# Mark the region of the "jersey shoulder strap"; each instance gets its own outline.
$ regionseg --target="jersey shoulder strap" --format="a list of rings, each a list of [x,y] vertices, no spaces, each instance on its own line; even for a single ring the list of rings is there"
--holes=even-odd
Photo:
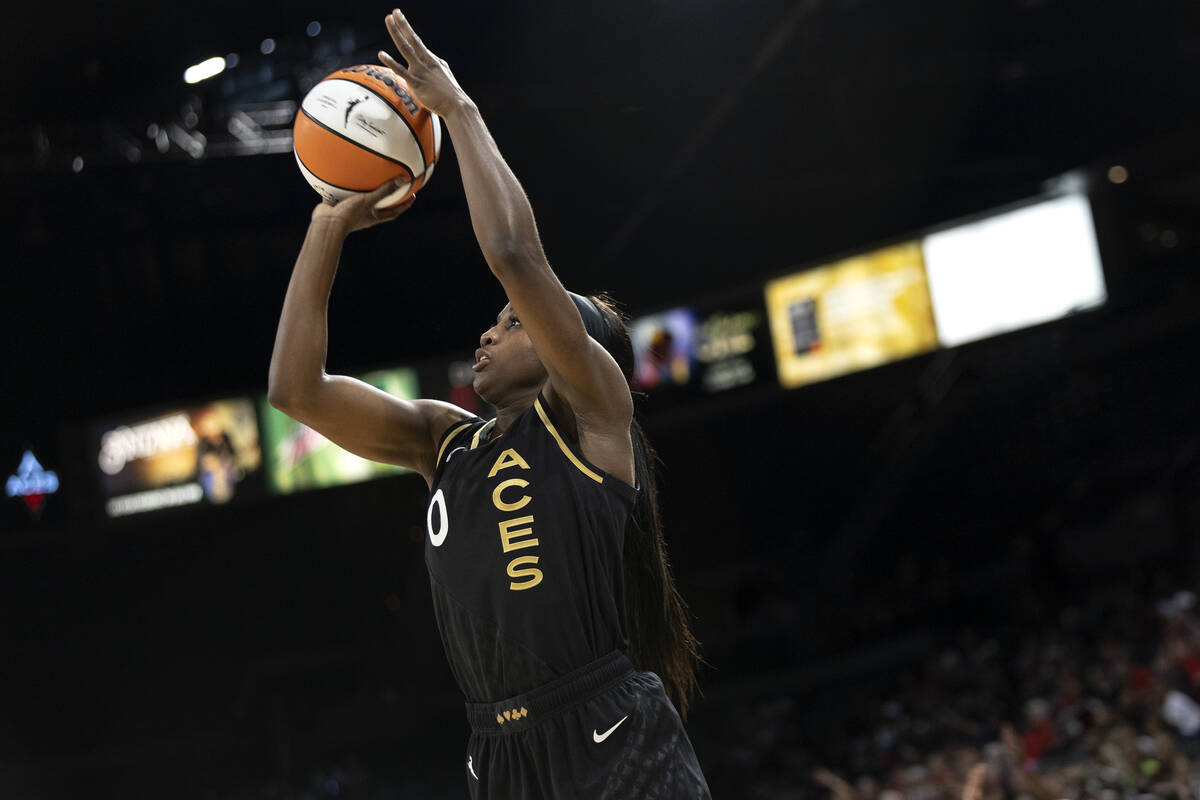
[[[577,443],[568,441],[564,436],[551,408],[543,393],[539,393],[535,400],[533,409],[538,420],[538,424],[552,439],[562,454],[580,473],[596,483],[608,488],[631,503],[635,501],[639,490],[593,464],[583,457]]]
[[[543,427],[551,436],[565,457],[583,474],[597,483],[604,483],[604,472],[586,462],[564,438],[558,427],[544,395],[540,392],[534,402],[534,409]]]
[[[435,465],[435,469],[440,466],[446,453],[454,440],[460,438],[463,434],[484,421],[478,417],[472,417],[465,420],[461,420],[449,426],[443,433],[438,441],[437,454]]]

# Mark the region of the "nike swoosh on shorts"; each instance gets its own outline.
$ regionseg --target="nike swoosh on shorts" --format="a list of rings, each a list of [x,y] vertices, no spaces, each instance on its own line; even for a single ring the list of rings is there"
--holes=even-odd
[[[629,716],[625,716],[605,732],[601,734],[594,729],[593,734],[594,743],[600,743],[606,740]]]

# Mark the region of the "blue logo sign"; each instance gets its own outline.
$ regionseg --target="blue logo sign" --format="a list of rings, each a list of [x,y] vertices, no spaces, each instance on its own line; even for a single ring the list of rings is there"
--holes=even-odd
[[[8,478],[6,484],[6,494],[10,497],[19,497],[23,499],[32,514],[38,514],[46,496],[57,492],[60,483],[56,472],[44,470],[32,452],[27,450],[24,454],[16,473]]]

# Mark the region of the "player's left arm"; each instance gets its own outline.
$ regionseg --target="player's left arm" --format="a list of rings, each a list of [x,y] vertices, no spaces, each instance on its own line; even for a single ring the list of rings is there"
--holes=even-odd
[[[444,119],[455,148],[475,234],[488,265],[499,280],[549,375],[553,388],[568,401],[581,424],[588,428],[627,432],[633,411],[632,398],[620,368],[603,347],[589,337],[578,311],[546,260],[530,205],[522,187],[500,153],[476,106],[456,82],[445,61],[429,51],[398,10],[387,16],[387,27],[407,66],[381,51],[381,62],[404,77],[417,99]]]

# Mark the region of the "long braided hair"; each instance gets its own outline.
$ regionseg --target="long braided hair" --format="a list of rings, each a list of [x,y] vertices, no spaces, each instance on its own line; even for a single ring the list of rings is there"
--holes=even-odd
[[[629,639],[629,657],[637,668],[657,673],[684,717],[697,685],[696,670],[699,659],[699,644],[691,630],[686,606],[675,585],[666,548],[659,508],[656,480],[657,454],[646,436],[635,411],[630,431],[634,451],[636,483],[639,489],[636,502],[626,526],[623,556],[623,573],[625,589],[624,626]],[[628,382],[632,381],[635,365],[631,335],[624,316],[610,297],[602,294],[585,297],[599,313],[598,318],[588,313],[579,295],[573,295],[591,335],[613,356]]]

